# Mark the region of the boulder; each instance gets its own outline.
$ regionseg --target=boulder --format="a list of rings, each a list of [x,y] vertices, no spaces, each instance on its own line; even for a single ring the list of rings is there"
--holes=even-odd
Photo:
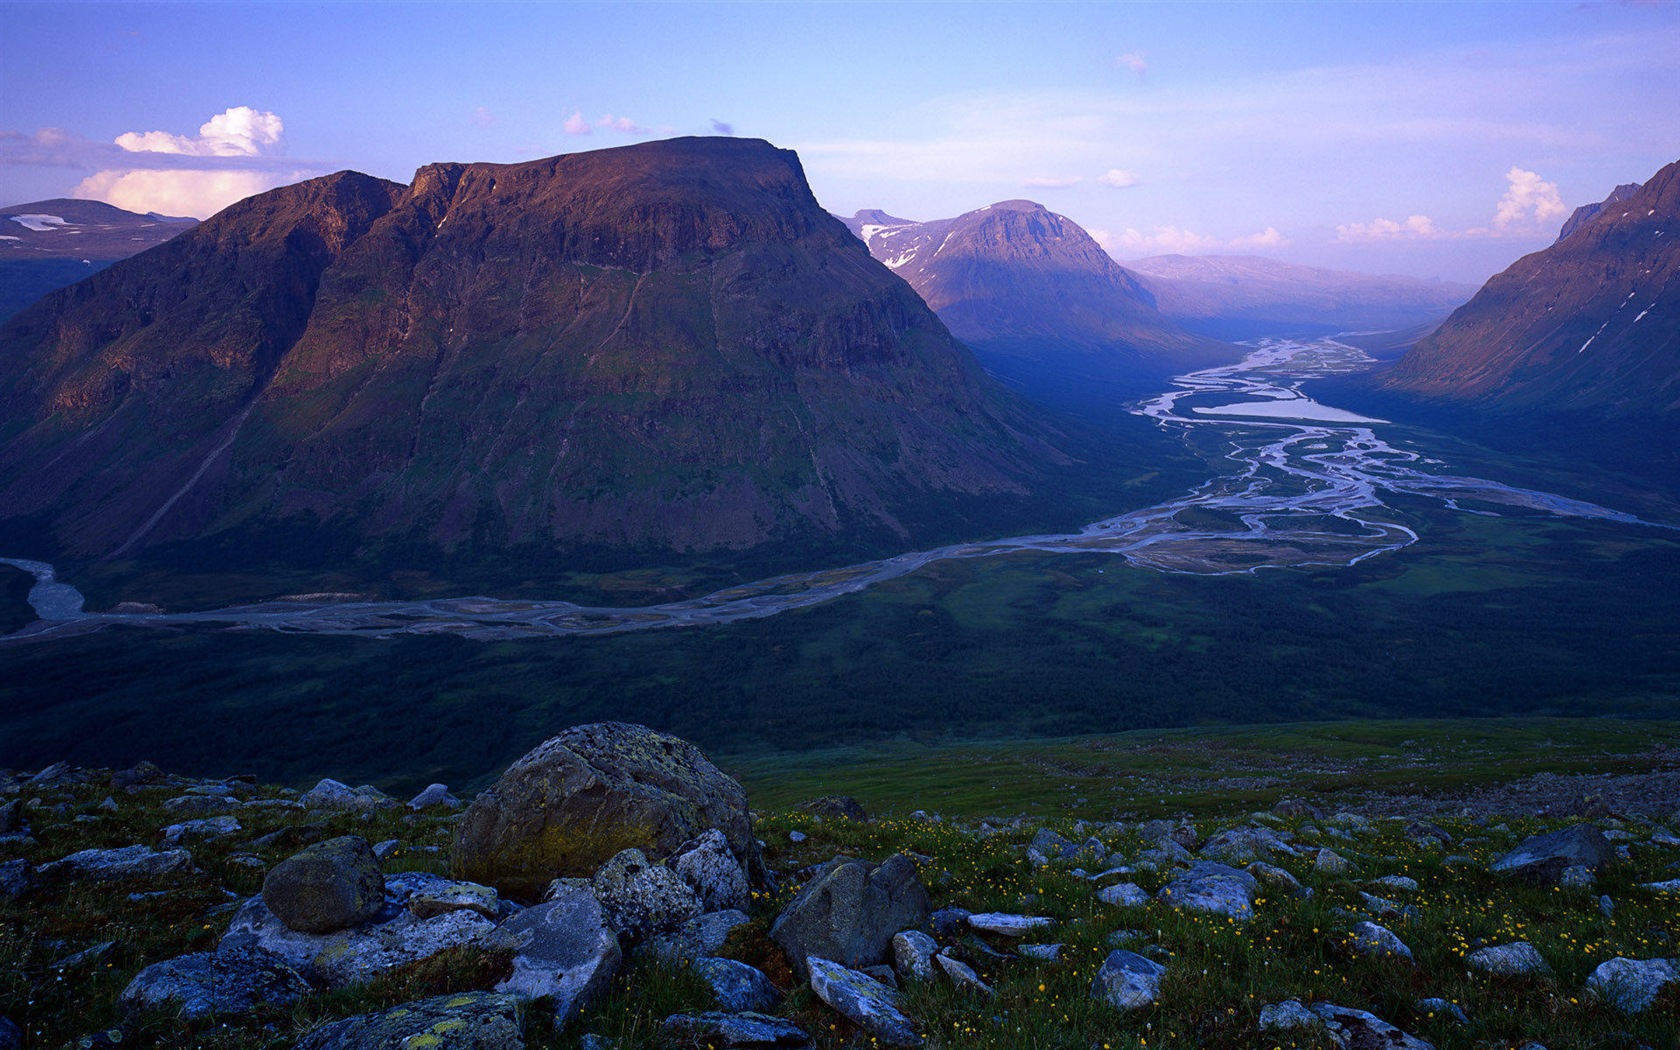
[[[388,1010],[357,1015],[317,1027],[296,1044],[294,1050],[431,1050],[525,1050],[521,1003],[516,997],[482,992],[465,992],[406,1003]]]
[[[1258,860],[1269,860],[1280,854],[1294,856],[1298,852],[1278,831],[1264,827],[1238,827],[1217,834],[1205,842],[1199,851],[1201,858],[1237,865],[1246,865]]]
[[[777,1008],[783,999],[782,994],[761,970],[739,961],[716,957],[701,957],[692,964],[692,970],[711,987],[720,1009],[731,1012],[768,1012]]]
[[[860,822],[869,821],[869,815],[863,806],[855,799],[848,796],[832,795],[810,800],[797,804],[797,809],[825,819],[845,819]]]
[[[1411,949],[1394,933],[1385,927],[1368,921],[1358,923],[1351,929],[1348,940],[1349,950],[1358,955],[1382,958],[1400,958],[1410,962],[1415,962]]]
[[[737,909],[703,914],[686,922],[675,930],[650,937],[642,943],[639,949],[667,962],[693,961],[699,958],[716,955],[725,945],[731,930],[751,920],[746,913]]]
[[[892,939],[893,962],[895,971],[902,980],[929,980],[934,976],[933,957],[939,953],[939,945],[933,938],[919,931],[907,930],[895,934]]]
[[[303,933],[322,934],[354,927],[378,915],[384,903],[385,882],[368,841],[357,836],[343,836],[310,846],[271,868],[264,881],[262,895],[270,910],[292,930]]]
[[[432,783],[408,801],[406,808],[411,811],[418,811],[434,807],[457,809],[461,807],[462,802],[450,793],[446,785],[439,783]]]
[[[1122,1010],[1138,1009],[1153,1005],[1159,999],[1159,985],[1167,967],[1130,951],[1116,948],[1108,954],[1096,975],[1091,990],[1092,996]]]
[[[131,878],[195,871],[191,854],[183,849],[158,852],[140,844],[114,849],[91,849],[78,852],[41,866],[37,870],[40,875],[48,877],[65,877],[95,881],[112,881]]]
[[[310,985],[280,957],[260,950],[235,948],[213,952],[194,953],[148,965],[131,980],[119,997],[119,1005],[129,1011],[173,1006],[181,1019],[194,1019],[210,1015],[230,1015],[250,1012],[260,1004],[287,1004],[310,992]]]
[[[1336,1045],[1352,1050],[1436,1050],[1432,1044],[1410,1035],[1370,1013],[1325,1002],[1313,1004],[1312,1010],[1324,1023]]]
[[[675,1050],[813,1050],[814,1044],[805,1032],[786,1020],[759,1013],[702,1012],[678,1014],[666,1018],[660,1027],[657,1045]]]
[[[994,990],[986,984],[976,971],[965,963],[946,954],[941,953],[935,956],[935,961],[956,986],[964,990],[976,992],[987,997],[995,996]]]
[[[1389,875],[1371,880],[1371,885],[1393,892],[1403,892],[1414,893],[1418,890],[1419,885],[1416,880],[1409,877],[1396,875]]]
[[[16,833],[24,830],[26,826],[23,816],[22,801],[15,799],[0,805],[0,834]]]
[[[881,1046],[904,1048],[918,1047],[924,1044],[913,1023],[903,1012],[900,998],[897,992],[866,975],[813,954],[806,959],[812,991],[824,1002],[871,1034]]]
[[[1284,799],[1274,806],[1272,812],[1281,817],[1302,817],[1316,820],[1324,817],[1321,809],[1303,800],[1297,799]]]
[[[1289,1030],[1322,1028],[1324,1024],[1320,1018],[1305,1007],[1300,1001],[1292,999],[1280,1003],[1263,1006],[1258,1021],[1258,1030],[1263,1031],[1285,1031]]]
[[[1008,913],[975,913],[967,916],[967,923],[970,928],[983,932],[1009,937],[1020,937],[1037,930],[1046,929],[1054,925],[1054,919],[1041,916],[1031,916]]]
[[[1248,873],[1254,876],[1263,887],[1270,892],[1308,899],[1313,895],[1313,889],[1304,886],[1289,872],[1282,868],[1259,861],[1255,861],[1247,866]]]
[[[1177,908],[1208,912],[1244,921],[1254,916],[1253,906],[1258,887],[1257,879],[1245,871],[1214,862],[1202,861],[1195,864],[1159,891],[1158,899]]]
[[[754,848],[743,787],[712,764],[693,744],[637,725],[609,722],[574,727],[547,741],[518,760],[468,807],[458,827],[452,859],[456,875],[496,887],[503,895],[522,901],[537,899],[555,875],[588,877],[619,852],[635,847],[657,861],[710,828],[720,828],[737,859],[746,861]]]
[[[354,788],[335,780],[324,778],[315,786],[301,795],[298,800],[308,809],[342,812],[366,812],[373,809],[397,805],[396,800],[370,785]]]
[[[170,825],[162,829],[163,841],[166,846],[174,846],[185,840],[198,839],[216,839],[241,831],[242,827],[236,818],[229,816],[223,816],[207,819],[195,819]]]
[[[622,963],[622,954],[617,937],[607,925],[603,909],[592,893],[579,888],[520,912],[504,922],[497,933],[502,940],[517,945],[511,975],[495,987],[495,991],[531,998],[552,998],[557,1026],[608,990]]]
[[[1428,1016],[1439,1014],[1450,1018],[1460,1025],[1469,1025],[1469,1018],[1466,1012],[1456,1003],[1446,999],[1437,997],[1418,999],[1415,1005],[1418,1010]]]
[[[933,912],[928,916],[927,925],[935,934],[954,935],[966,929],[971,912],[957,907],[946,907]]]
[[[701,903],[703,913],[743,908],[750,902],[750,887],[746,872],[729,847],[727,839],[721,829],[711,828],[697,838],[680,845],[666,863],[689,885]]]
[[[1535,884],[1555,884],[1566,868],[1578,866],[1588,868],[1596,874],[1613,861],[1614,853],[1609,841],[1599,829],[1591,825],[1581,824],[1552,833],[1530,837],[1495,862],[1491,869],[1494,873]]]
[[[929,898],[911,860],[900,853],[878,866],[859,861],[838,862],[807,885],[771,926],[770,937],[783,949],[796,973],[807,974],[806,958],[815,955],[852,968],[886,962],[893,935],[901,930],[922,926],[929,913]]]
[[[1097,893],[1097,899],[1103,903],[1119,907],[1142,907],[1147,905],[1151,899],[1147,892],[1134,883],[1124,882],[1107,887]]]
[[[1321,848],[1315,856],[1314,867],[1316,871],[1326,874],[1342,874],[1347,872],[1350,866],[1347,860],[1328,848]]]
[[[1638,1013],[1648,1008],[1669,984],[1680,984],[1680,959],[1664,959],[1634,960],[1618,956],[1598,966],[1588,978],[1586,984],[1588,991],[1601,1000],[1629,1014]]]
[[[220,944],[219,952],[237,948],[258,948],[281,957],[286,963],[319,984],[336,988],[365,982],[392,969],[430,957],[450,948],[489,945],[496,928],[494,923],[471,911],[455,911],[422,921],[396,902],[388,901],[375,920],[354,928],[325,934],[296,932],[281,921],[258,895],[240,906]]]
[[[11,899],[21,896],[33,886],[33,875],[27,860],[20,858],[0,863],[0,899]]]
[[[1485,947],[1472,952],[1464,960],[1470,969],[1498,976],[1534,975],[1550,974],[1550,969],[1538,951],[1527,941],[1517,941],[1509,944]]]
[[[592,883],[593,892],[603,908],[609,927],[639,941],[650,934],[672,930],[702,913],[704,909],[694,891],[676,872],[662,865],[653,865],[639,849],[627,849],[614,856],[596,874]]]
[[[1036,943],[1018,945],[1017,952],[1021,957],[1043,962],[1053,962],[1058,960],[1063,947],[1063,943]]]

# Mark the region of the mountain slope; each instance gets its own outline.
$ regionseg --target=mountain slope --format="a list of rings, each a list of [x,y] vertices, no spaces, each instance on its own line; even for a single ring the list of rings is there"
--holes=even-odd
[[[1642,187],[1640,183],[1630,183],[1616,186],[1604,201],[1585,204],[1576,208],[1561,228],[1557,240],[1561,241],[1569,237],[1577,229],[1609,206],[1628,200]]]
[[[348,171],[246,199],[170,243],[50,296],[0,329],[0,508],[17,523],[52,532],[56,548],[84,557],[126,556],[169,541],[275,535],[311,554],[355,560],[380,544],[535,551],[743,549],[767,542],[853,535],[902,538],[960,522],[959,503],[1025,497],[1045,471],[1065,462],[1017,401],[991,384],[928,309],[815,203],[795,155],[755,140],[679,139],[513,165],[439,164],[421,168],[409,188]]]
[[[1154,379],[1237,357],[1231,348],[1185,332],[1160,315],[1150,294],[1076,223],[1027,200],[1003,201],[954,218],[920,223],[898,219],[878,211],[861,211],[845,222],[883,263],[911,284],[958,338],[971,345],[990,367],[1006,358],[1077,363],[1081,366]]]
[[[196,224],[196,220],[132,213],[94,200],[52,199],[0,208],[0,321],[8,317],[50,291],[67,286],[115,262],[163,242]]]

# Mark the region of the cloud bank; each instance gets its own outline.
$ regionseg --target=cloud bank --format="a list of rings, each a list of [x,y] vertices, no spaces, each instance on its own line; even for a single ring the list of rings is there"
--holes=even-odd
[[[125,151],[173,154],[186,156],[253,157],[282,147],[284,128],[282,118],[271,112],[259,111],[247,106],[237,106],[218,114],[202,125],[196,138],[176,135],[164,131],[130,132],[118,136],[114,143]]]
[[[1512,236],[1532,236],[1567,216],[1570,210],[1562,201],[1556,183],[1543,180],[1539,174],[1513,165],[1506,174],[1507,190],[1495,206],[1495,214],[1490,226],[1477,226],[1456,230],[1440,228],[1428,215],[1412,215],[1403,222],[1384,218],[1338,225],[1336,242],[1363,243],[1402,240],[1423,241]]]

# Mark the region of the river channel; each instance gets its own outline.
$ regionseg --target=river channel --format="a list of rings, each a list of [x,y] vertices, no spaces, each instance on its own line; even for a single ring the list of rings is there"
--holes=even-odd
[[[507,600],[479,597],[417,601],[280,600],[197,612],[86,612],[82,595],[43,562],[0,558],[37,577],[29,599],[40,620],[5,638],[7,642],[117,626],[215,625],[343,635],[453,634],[482,639],[576,636],[736,622],[819,604],[916,571],[933,562],[1030,552],[1116,555],[1140,570],[1195,574],[1251,573],[1264,568],[1347,566],[1417,543],[1420,536],[1384,503],[1396,494],[1424,497],[1464,513],[1498,515],[1513,510],[1671,530],[1615,510],[1553,494],[1443,472],[1441,462],[1390,444],[1380,435],[1386,423],[1317,403],[1300,392],[1304,382],[1370,367],[1363,352],[1331,340],[1264,340],[1237,364],[1193,372],[1173,380],[1173,389],[1133,408],[1165,428],[1216,435],[1227,450],[1219,474],[1177,499],[1092,523],[1076,533],[1022,536],[952,545],[839,568],[779,576],[683,601],[639,607],[586,607],[563,601]]]

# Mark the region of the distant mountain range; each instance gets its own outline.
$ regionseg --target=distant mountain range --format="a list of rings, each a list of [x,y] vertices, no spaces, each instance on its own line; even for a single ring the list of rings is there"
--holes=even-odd
[[[162,243],[197,224],[195,219],[132,213],[101,202],[75,199],[50,199],[0,208],[0,321],[51,291],[71,284],[111,264]]]
[[[1269,335],[1319,335],[1351,330],[1392,330],[1437,322],[1475,294],[1474,286],[1394,275],[1379,276],[1292,264],[1255,256],[1203,256],[1161,255],[1125,263],[1154,298],[1162,314],[1188,329],[1221,338],[1243,339]]]
[[[920,222],[896,218],[878,210],[860,211],[845,222],[879,260],[910,284],[958,337],[972,347],[987,366],[1013,376],[1038,365],[1131,378],[1148,386],[1167,376],[1239,357],[1233,347],[1187,332],[1160,313],[1152,295],[1073,221],[1030,201],[1010,199],[948,219]]]
[[[50,548],[84,558],[124,558],[160,546],[344,565],[404,543],[446,552],[520,550],[537,559],[593,551],[698,551],[786,543],[903,541],[958,530],[966,514],[1026,501],[1048,472],[1067,462],[1032,409],[991,382],[923,302],[816,204],[795,154],[753,139],[676,139],[517,164],[435,164],[419,169],[410,187],[347,171],[250,197],[155,249],[50,295],[0,328],[0,505],[12,536],[51,536]]]

